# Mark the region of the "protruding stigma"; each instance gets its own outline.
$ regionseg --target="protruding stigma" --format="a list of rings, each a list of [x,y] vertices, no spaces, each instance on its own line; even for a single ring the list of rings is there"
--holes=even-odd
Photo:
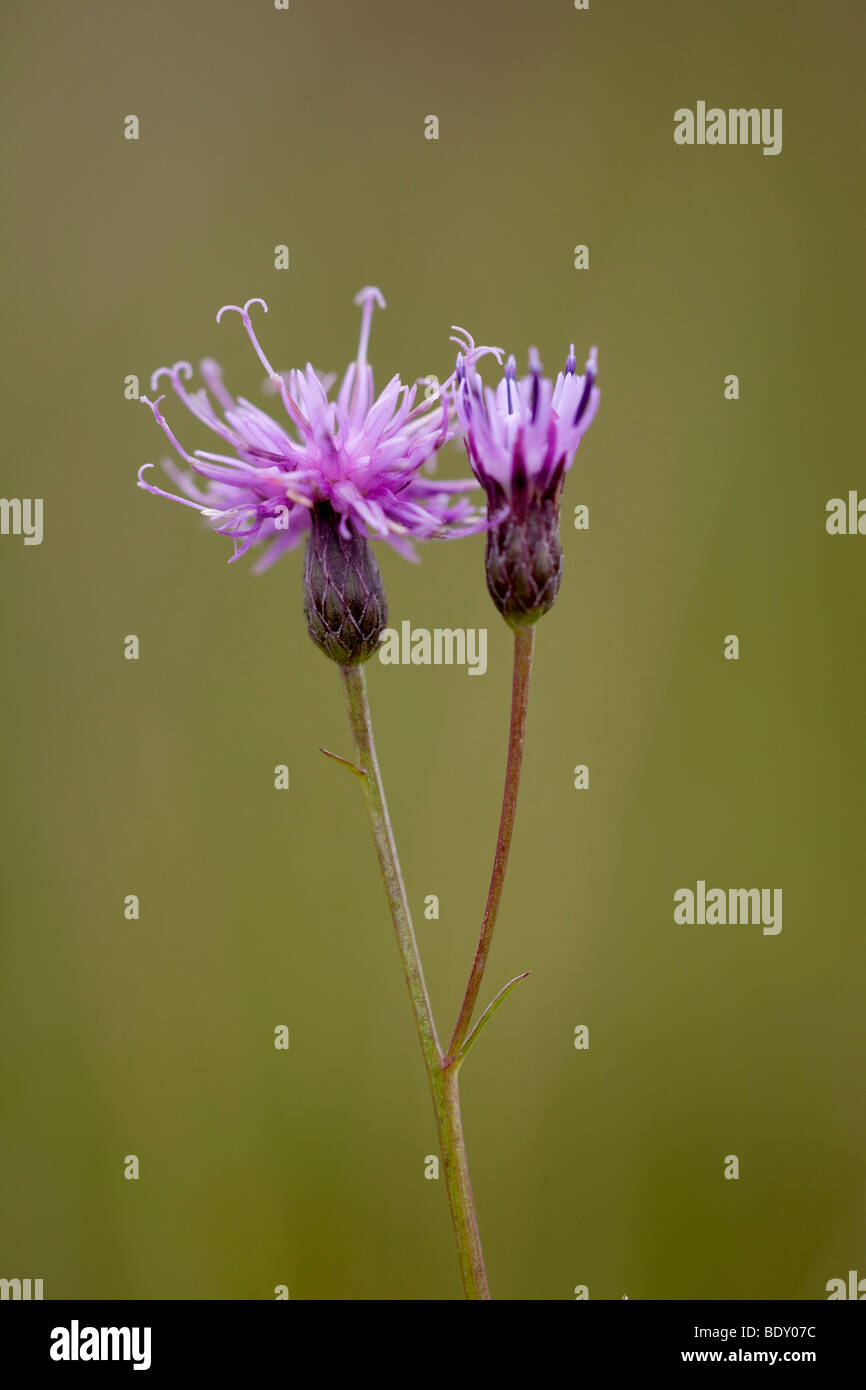
[[[366,357],[373,311],[377,303],[380,308],[386,308],[385,301],[378,287],[369,286],[364,288],[355,296],[354,303],[363,307],[362,320],[357,358],[358,368],[366,364]]]
[[[537,415],[539,401],[542,366],[538,351],[534,346],[529,349],[529,365],[532,376],[531,401],[531,418],[534,423]]]
[[[512,384],[516,379],[516,362],[514,354],[510,354],[506,362],[505,369],[505,373],[508,413],[512,414],[514,409],[512,399]]]

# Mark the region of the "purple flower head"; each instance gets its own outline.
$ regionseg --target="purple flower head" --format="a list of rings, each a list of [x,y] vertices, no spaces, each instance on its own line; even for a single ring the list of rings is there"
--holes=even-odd
[[[210,358],[200,362],[201,388],[187,390],[194,369],[185,360],[153,373],[151,390],[164,375],[187,410],[223,440],[224,452],[186,451],[159,409],[165,397],[143,400],[192,474],[165,459],[162,466],[184,496],[165,491],[145,481],[140,470],[139,487],[199,510],[219,533],[234,538],[236,560],[254,545],[267,546],[254,569],[263,570],[310,532],[312,510],[321,506],[334,513],[344,541],[354,536],[385,540],[409,558],[416,559],[411,540],[466,535],[484,528],[485,520],[463,494],[476,488],[474,480],[452,482],[419,476],[419,471],[454,433],[448,381],[437,396],[416,403],[417,385],[405,386],[395,375],[376,398],[367,353],[373,308],[385,303],[378,289],[367,287],[354,300],[363,308],[358,356],[348,367],[335,399],[328,398],[333,379],[318,374],[311,365],[283,374],[273,370],[252,327],[249,310],[254,303],[268,309],[261,298],[221,308],[217,321],[229,310],[241,315],[247,334],[286,413],[282,424],[243,397],[233,398],[225,387],[219,365]]]
[[[453,337],[463,349],[458,355],[452,392],[456,414],[474,473],[487,493],[491,516],[507,508],[524,516],[537,502],[560,497],[565,474],[572,465],[579,442],[593,420],[599,403],[596,348],[592,348],[583,376],[576,375],[573,343],[564,368],[553,383],[543,375],[537,349],[529,349],[529,374],[518,380],[514,355],[508,357],[503,378],[495,390],[484,386],[475,366],[476,354],[470,344]]]
[[[537,349],[529,350],[529,374],[518,380],[514,356],[507,358],[504,375],[495,390],[484,386],[476,367],[477,355],[470,339],[460,329],[453,340],[461,346],[451,390],[455,412],[474,474],[484,488],[488,504],[486,567],[488,588],[496,606],[513,628],[531,625],[552,607],[558,592],[563,562],[559,531],[559,507],[565,475],[572,465],[580,440],[594,418],[599,400],[596,351],[593,347],[583,376],[577,376],[573,344],[555,383],[543,376]]]

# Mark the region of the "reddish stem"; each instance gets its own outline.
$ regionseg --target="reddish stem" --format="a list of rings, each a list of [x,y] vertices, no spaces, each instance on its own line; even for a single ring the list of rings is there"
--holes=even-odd
[[[505,780],[498,835],[489,890],[479,939],[472,968],[457,1023],[446,1056],[446,1066],[453,1063],[468,1035],[492,940],[506,873],[515,819],[523,754],[525,729],[535,632],[534,627],[515,629],[512,689],[511,718]]]

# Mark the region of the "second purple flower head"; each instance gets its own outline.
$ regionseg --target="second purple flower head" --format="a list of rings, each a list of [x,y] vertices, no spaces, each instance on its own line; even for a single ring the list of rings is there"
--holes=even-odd
[[[460,344],[452,392],[455,410],[473,472],[485,491],[488,504],[486,570],[488,589],[497,608],[512,628],[533,625],[555,603],[563,567],[558,517],[565,475],[571,467],[580,441],[592,422],[599,403],[596,349],[592,349],[583,374],[577,375],[573,344],[555,383],[544,376],[536,348],[529,351],[529,374],[518,379],[513,354],[506,362],[505,373],[495,390],[484,385],[476,367],[477,355],[465,334],[452,340]]]

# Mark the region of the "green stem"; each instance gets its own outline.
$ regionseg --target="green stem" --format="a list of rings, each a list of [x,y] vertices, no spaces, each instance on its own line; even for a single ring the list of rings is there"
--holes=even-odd
[[[489,891],[476,952],[463,1002],[447,1054],[448,1060],[459,1059],[468,1035],[492,940],[506,873],[515,820],[523,753],[527,710],[533,654],[535,627],[515,629],[514,641],[511,718],[504,789],[499,828]]]
[[[479,1300],[490,1299],[462,1129],[458,1085],[459,1064],[445,1059],[440,1048],[413,927],[376,753],[363,666],[342,666],[341,671],[358,762],[363,774],[365,798],[380,867],[398,943],[433,1103],[451,1216],[466,1299]]]

